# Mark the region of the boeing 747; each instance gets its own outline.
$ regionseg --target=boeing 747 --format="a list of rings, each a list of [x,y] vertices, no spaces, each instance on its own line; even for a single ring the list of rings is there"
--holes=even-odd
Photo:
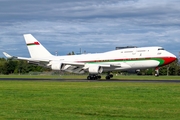
[[[156,76],[157,74],[158,76],[158,68],[165,65],[169,64],[176,60],[176,56],[169,52],[164,49],[164,48],[156,46],[154,47],[148,47],[130,48],[115,50],[110,51],[102,53],[89,54],[73,55],[57,56],[53,55],[37,40],[30,34],[24,34],[25,41],[30,54],[30,58],[22,57],[18,57],[12,56],[3,51],[3,54],[8,58],[9,58],[28,61],[29,63],[33,63],[42,66],[51,68],[53,70],[65,71],[80,74],[87,72],[90,74],[87,77],[88,80],[99,79],[101,78],[100,74],[103,72],[107,72],[108,73],[105,79],[109,79],[113,77],[113,75],[109,73],[112,71],[116,71],[135,70],[140,69],[155,68],[157,72]]]

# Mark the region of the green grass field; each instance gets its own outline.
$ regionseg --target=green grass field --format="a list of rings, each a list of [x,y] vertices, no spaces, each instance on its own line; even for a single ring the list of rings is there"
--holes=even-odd
[[[102,119],[102,120],[106,119],[139,120],[149,119],[154,120],[174,120],[180,120],[180,83],[142,83],[120,82],[66,82],[44,81],[0,81],[0,119],[36,119],[41,120],[58,119],[83,119],[87,120],[98,119],[96,120]]]

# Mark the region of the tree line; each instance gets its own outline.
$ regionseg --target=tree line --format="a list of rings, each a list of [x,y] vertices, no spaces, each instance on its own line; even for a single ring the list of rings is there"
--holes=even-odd
[[[50,69],[39,66],[37,66],[32,64],[28,64],[27,61],[15,60],[8,60],[4,58],[0,58],[0,74],[24,74],[31,72],[39,72],[50,71]]]
[[[0,74],[26,74],[30,72],[39,72],[52,71],[48,68],[47,68],[31,64],[28,64],[27,61],[15,60],[9,60],[4,58],[0,58]],[[172,63],[168,65],[164,66],[159,69],[159,74],[162,75],[180,75],[180,65],[178,61],[179,60],[177,60]],[[153,75],[155,73],[154,69],[147,69],[143,70],[141,70],[141,71],[137,73],[140,75]]]

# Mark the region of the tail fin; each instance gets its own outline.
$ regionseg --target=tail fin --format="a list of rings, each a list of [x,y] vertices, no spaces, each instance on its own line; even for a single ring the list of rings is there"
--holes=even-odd
[[[43,45],[30,34],[24,34],[24,37],[29,51],[31,58],[43,58],[48,57],[53,55],[43,46]]]

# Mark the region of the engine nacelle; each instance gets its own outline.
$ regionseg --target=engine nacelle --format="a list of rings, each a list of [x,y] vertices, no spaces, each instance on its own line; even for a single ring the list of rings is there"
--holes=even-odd
[[[98,74],[103,72],[103,68],[99,66],[93,65],[94,66],[90,66],[89,69],[89,73],[92,74]]]
[[[61,63],[52,63],[51,68],[53,70],[64,70],[64,67],[65,65]]]

